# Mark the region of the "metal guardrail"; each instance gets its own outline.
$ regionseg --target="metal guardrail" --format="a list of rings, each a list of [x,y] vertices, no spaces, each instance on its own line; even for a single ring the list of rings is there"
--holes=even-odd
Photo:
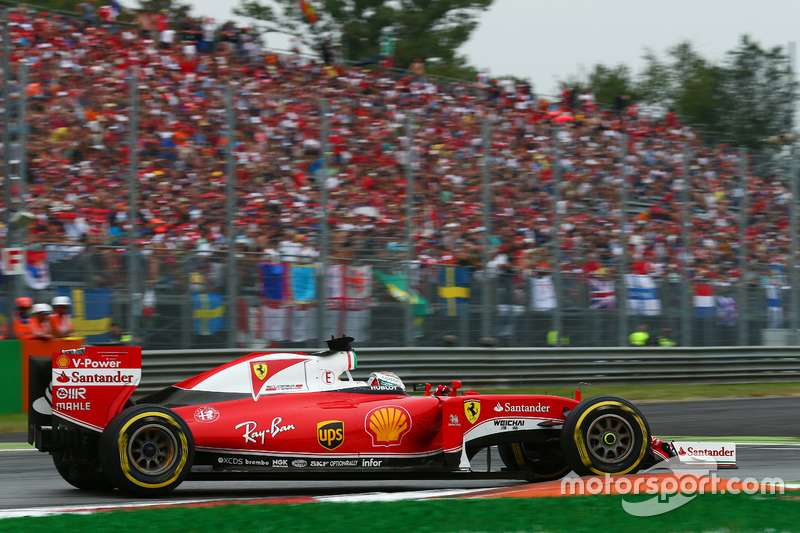
[[[385,370],[396,372],[407,384],[416,383],[448,384],[453,380],[461,380],[465,389],[533,387],[576,386],[582,381],[595,384],[700,383],[726,383],[800,381],[800,347],[753,347],[693,348],[633,348],[599,349],[575,348],[545,349],[539,348],[368,348],[357,350],[358,368],[352,374],[357,379],[366,377],[370,371]],[[247,349],[196,351],[147,351],[143,353],[143,372],[138,394],[153,392],[254,351]],[[310,353],[317,350],[269,350],[290,353]]]

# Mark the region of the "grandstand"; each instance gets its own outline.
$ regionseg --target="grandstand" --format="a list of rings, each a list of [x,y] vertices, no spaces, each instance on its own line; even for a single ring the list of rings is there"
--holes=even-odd
[[[568,103],[531,95],[529,88],[495,80],[453,81],[341,64],[327,65],[306,57],[264,49],[242,28],[219,29],[212,46],[201,46],[195,33],[181,30],[171,44],[141,27],[113,25],[19,7],[9,12],[10,68],[5,86],[6,192],[4,204],[4,248],[23,245],[41,277],[16,286],[14,276],[3,278],[8,297],[25,292],[43,301],[59,291],[102,291],[103,313],[128,327],[146,347],[168,347],[302,344],[344,326],[370,343],[443,344],[443,333],[463,344],[543,345],[549,329],[568,329],[574,346],[622,345],[639,321],[681,332],[683,345],[761,344],[766,331],[786,329],[782,309],[789,306],[790,192],[780,180],[754,174],[742,152],[727,146],[706,146],[690,126],[645,116],[633,105],[621,112],[602,109],[587,98]],[[345,266],[341,273],[321,275],[314,289],[294,281],[309,277],[290,266]],[[272,281],[262,264],[285,264],[284,292],[267,294]],[[406,278],[406,300],[387,290],[376,272]],[[30,213],[31,225],[15,232],[14,214]],[[715,299],[711,304],[697,297],[707,286]],[[328,295],[328,314],[319,310],[320,295]],[[616,303],[631,299],[632,317]],[[610,292],[614,297],[599,305],[597,294]],[[467,281],[445,280],[443,271]],[[105,331],[89,334],[101,342]]]

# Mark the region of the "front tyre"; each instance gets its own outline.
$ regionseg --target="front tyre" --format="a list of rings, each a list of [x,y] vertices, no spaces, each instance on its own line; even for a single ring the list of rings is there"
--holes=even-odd
[[[540,482],[560,479],[566,475],[571,469],[567,464],[563,456],[562,451],[558,446],[556,440],[556,445],[550,442],[523,442],[507,443],[498,445],[498,451],[501,459],[508,470],[513,471],[523,471],[528,473],[528,480],[532,482]]]
[[[127,408],[113,418],[103,432],[100,442],[100,459],[102,468],[110,482],[122,491],[136,496],[159,496],[170,492],[184,480],[190,471],[194,458],[194,441],[188,425],[172,410],[156,405],[144,405]]]
[[[561,437],[561,444],[565,459],[571,468],[579,475],[617,475],[634,473],[643,468],[649,453],[650,432],[648,424],[639,410],[630,402],[614,396],[598,396],[586,400],[570,411],[563,426]]]

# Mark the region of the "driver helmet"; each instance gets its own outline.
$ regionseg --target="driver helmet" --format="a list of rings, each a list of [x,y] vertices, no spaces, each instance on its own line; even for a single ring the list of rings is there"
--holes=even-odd
[[[374,372],[369,375],[366,383],[370,386],[377,386],[396,387],[405,390],[405,386],[401,379],[394,372]]]

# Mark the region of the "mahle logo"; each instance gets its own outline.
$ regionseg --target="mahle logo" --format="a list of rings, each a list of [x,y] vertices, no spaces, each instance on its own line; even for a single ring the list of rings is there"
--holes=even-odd
[[[344,422],[336,420],[331,420],[317,423],[317,431],[318,443],[324,448],[330,450],[334,450],[343,444],[344,440]]]

